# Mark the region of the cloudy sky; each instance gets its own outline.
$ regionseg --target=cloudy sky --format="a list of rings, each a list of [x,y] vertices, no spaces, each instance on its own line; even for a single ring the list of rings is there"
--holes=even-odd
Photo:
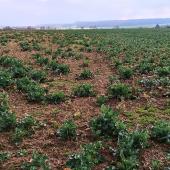
[[[89,21],[104,20],[125,19],[148,18],[170,18],[170,0],[0,0],[0,25],[16,25],[20,26],[25,25],[53,24],[64,23],[71,23],[77,21]]]

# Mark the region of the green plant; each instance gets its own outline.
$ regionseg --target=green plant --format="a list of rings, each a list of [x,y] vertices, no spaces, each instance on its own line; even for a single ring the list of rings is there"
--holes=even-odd
[[[80,97],[85,97],[94,96],[95,94],[95,92],[93,90],[93,86],[90,84],[83,84],[76,86],[73,90],[74,95]]]
[[[16,83],[17,83],[17,87],[19,91],[20,90],[26,93],[27,98],[29,101],[33,101],[38,102],[43,101],[45,99],[46,91],[47,93],[46,89],[40,87],[39,84],[36,83],[32,81],[26,77],[20,79],[18,79]]]
[[[16,115],[13,113],[9,111],[8,101],[7,101],[8,99],[6,94],[0,93],[0,107],[1,105],[0,110],[0,132],[4,131],[8,131],[15,127],[16,123]]]
[[[58,75],[62,74],[67,75],[70,71],[70,69],[68,65],[64,64],[60,64],[53,60],[49,63],[48,67],[54,72],[54,73]]]
[[[108,97],[103,95],[102,96],[98,96],[96,102],[98,106],[100,106],[104,104],[106,104],[106,103],[108,99]]]
[[[83,62],[81,66],[84,67],[88,67],[89,65],[89,60],[85,58],[84,60],[83,58]]]
[[[119,170],[138,170],[138,168],[139,162],[135,156],[130,156],[132,157],[124,158],[122,156],[121,161],[122,162],[118,163],[118,165],[117,165]]]
[[[160,161],[158,160],[152,160],[151,164],[152,162],[152,170],[159,170],[160,168]]]
[[[166,76],[170,75],[170,66],[166,66],[164,67],[160,67],[156,69],[157,74],[162,77],[162,76]]]
[[[147,132],[145,131],[136,131],[131,133],[127,132],[120,133],[118,137],[118,156],[120,160],[120,161],[118,164],[118,169],[125,170],[137,170],[139,165],[138,154],[139,154],[139,150],[144,148],[147,146],[148,140],[149,137]]]
[[[31,50],[31,46],[30,45],[27,41],[22,41],[24,42],[20,42],[20,44],[19,44],[22,51],[30,51]]]
[[[80,153],[76,154],[70,155],[69,159],[66,164],[67,166],[68,167],[72,169],[73,170],[90,170],[96,165],[102,162],[103,159],[99,152],[102,148],[102,143],[100,142],[95,142],[97,143],[93,143],[87,144],[82,147],[82,151]]]
[[[47,100],[48,102],[54,104],[52,103],[57,104],[65,101],[66,98],[64,93],[62,92],[58,92],[56,93],[52,93],[54,94],[47,95]]]
[[[0,151],[0,166],[1,164],[2,163],[7,160],[11,157],[11,153],[7,152]]]
[[[58,129],[57,134],[60,138],[64,140],[75,139],[76,135],[76,130],[77,128],[75,124],[72,120],[68,120],[64,122],[62,126]]]
[[[0,88],[4,88],[12,84],[13,80],[12,82],[12,75],[8,72],[4,70],[0,70]]]
[[[36,51],[40,51],[41,49],[40,43],[39,45],[37,42],[33,42],[32,47],[32,49]]]
[[[40,54],[34,54],[33,57],[36,61],[36,63],[42,66],[43,65],[47,65],[49,63],[49,59],[41,56]]]
[[[140,73],[145,74],[150,72],[153,71],[154,67],[153,64],[146,61],[142,62],[139,64],[139,65],[138,69]]]
[[[113,111],[111,108],[104,105],[102,105],[101,108],[101,115],[96,118],[92,119],[90,122],[90,126],[92,130],[93,133],[98,136],[102,136],[107,138],[109,137],[118,136],[118,135],[120,132],[125,130],[126,128],[123,122],[119,121],[118,118],[118,114],[120,114],[116,111]]]
[[[90,79],[94,76],[93,74],[90,70],[86,69],[84,70],[83,71],[80,75],[79,75],[77,79],[81,80]]]
[[[132,94],[132,91],[129,85],[124,84],[120,83],[115,84],[111,85],[110,85],[108,89],[108,92],[109,98],[115,98],[119,99],[124,98],[130,98]]]
[[[1,56],[0,59],[0,64],[1,66],[9,68],[10,67],[22,67],[23,66],[22,62],[14,57],[10,56]]]
[[[46,78],[47,76],[46,72],[38,70],[33,70],[32,72],[31,70],[30,77],[34,80],[39,82],[43,82]]]
[[[36,170],[40,169],[45,170],[49,170],[51,169],[49,164],[48,162],[48,158],[47,156],[40,153],[34,151],[32,155],[32,157],[30,161],[29,162],[25,162],[21,165],[21,169],[26,170]]]
[[[21,78],[26,76],[28,72],[28,70],[23,66],[13,66],[15,67],[11,67],[9,70],[9,71],[11,74],[13,78]]]
[[[33,126],[34,127],[35,127],[37,122],[32,116],[27,116],[21,119],[17,122],[15,130],[13,134],[12,133],[11,141],[16,144],[21,143],[25,137],[27,137],[31,136],[34,132]]]
[[[170,143],[170,123],[165,121],[160,121],[156,123],[152,129],[151,134],[152,138],[153,138],[161,142],[165,142]]]
[[[124,67],[120,67],[119,70],[120,77],[124,79],[128,79],[132,77],[133,73],[133,70],[130,68]]]

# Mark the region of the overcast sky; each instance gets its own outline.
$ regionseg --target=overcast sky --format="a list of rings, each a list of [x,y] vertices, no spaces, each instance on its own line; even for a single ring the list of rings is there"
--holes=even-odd
[[[0,25],[16,25],[20,26],[25,25],[53,24],[64,23],[71,23],[77,21],[90,21],[103,20],[126,19],[151,18],[170,18],[170,0],[0,0]]]

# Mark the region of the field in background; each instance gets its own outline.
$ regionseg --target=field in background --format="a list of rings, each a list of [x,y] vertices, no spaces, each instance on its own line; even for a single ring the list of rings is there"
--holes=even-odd
[[[149,169],[156,170],[168,170],[170,166],[170,80],[170,29],[117,29],[113,30],[76,30],[54,31],[0,31],[0,169],[5,170],[11,170],[18,169],[31,170],[40,168],[44,170],[52,169],[61,170],[65,168],[65,170],[110,170],[114,169],[123,170]]]

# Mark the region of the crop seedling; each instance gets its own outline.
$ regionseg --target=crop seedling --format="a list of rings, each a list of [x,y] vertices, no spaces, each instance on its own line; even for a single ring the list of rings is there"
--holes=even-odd
[[[170,66],[165,66],[167,67],[161,67],[156,69],[157,74],[161,77],[165,76],[169,76],[170,74]]]
[[[7,102],[8,99],[6,95],[7,94],[0,93],[0,107],[1,105],[0,110],[0,132],[7,131],[9,131],[15,127],[16,123],[16,117],[15,113],[10,112],[8,104],[8,100]]]
[[[64,122],[62,126],[58,129],[57,134],[60,138],[64,140],[75,139],[76,137],[76,130],[77,128],[75,124],[72,120],[68,120]]]
[[[73,93],[75,96],[82,97],[88,97],[96,95],[95,94],[95,92],[93,90],[93,86],[90,84],[82,84],[77,86],[73,89]]]
[[[108,94],[109,98],[115,98],[119,99],[123,98],[127,99],[125,98],[130,98],[132,96],[132,92],[130,87],[128,87],[130,86],[125,84],[119,83],[115,84],[113,84],[109,86],[108,90]]]
[[[108,99],[108,97],[103,95],[102,96],[98,96],[96,102],[96,103],[98,106],[102,106],[104,103],[105,105]]]
[[[45,170],[49,170],[51,169],[49,164],[48,162],[48,158],[47,156],[42,154],[35,151],[34,151],[32,155],[32,157],[30,161],[28,162],[26,162],[22,163],[21,168],[21,169],[26,170],[36,170],[40,169]]]
[[[118,114],[120,114],[116,111],[113,111],[111,108],[104,105],[102,105],[101,108],[101,115],[98,117],[91,120],[90,125],[91,128],[93,133],[98,136],[109,137],[117,136],[120,133],[118,132],[124,131],[126,127],[125,126],[123,123],[118,120]]]
[[[94,75],[93,74],[90,70],[86,69],[84,70],[83,71],[77,78],[79,80],[81,80],[92,79]]]
[[[0,151],[0,165],[5,161],[9,159],[11,157],[11,153],[5,152]]]
[[[87,144],[82,147],[82,151],[80,153],[76,154],[70,155],[69,159],[66,164],[67,166],[68,167],[72,169],[73,170],[81,170],[79,169],[86,170],[90,170],[96,165],[102,162],[103,159],[99,152],[102,148],[102,143],[100,142],[95,142],[97,143],[93,143]]]
[[[170,123],[165,121],[160,121],[156,123],[152,129],[151,134],[152,138],[156,139],[157,141],[170,143]]]
[[[24,42],[20,42],[20,47],[22,51],[30,51],[31,50],[31,46],[30,45],[27,41],[22,41]]]
[[[59,93],[55,93],[48,95],[47,96],[47,101],[52,104],[58,104],[65,101],[66,98],[64,93],[62,92],[57,92]]]
[[[34,131],[33,127],[36,126],[36,122],[37,123],[35,119],[34,118],[30,116],[27,116],[23,118],[17,122],[15,130],[13,134],[12,135],[11,139],[13,143],[17,144],[22,142],[25,137],[30,137],[34,132]]]
[[[88,67],[89,65],[89,60],[85,58],[84,60],[83,58],[83,64],[80,66],[84,67]]]
[[[46,79],[47,75],[46,72],[38,70],[33,70],[32,72],[31,70],[30,76],[32,79],[38,82],[42,82]]]
[[[49,59],[41,56],[40,54],[34,54],[33,57],[35,59],[36,63],[42,66],[44,66],[48,64],[49,63]]]
[[[128,79],[132,77],[133,73],[133,70],[130,68],[124,67],[120,67],[119,70],[120,77],[124,79]]]
[[[12,82],[12,75],[8,72],[4,70],[0,70],[0,88],[4,88],[12,84],[13,80]]]

